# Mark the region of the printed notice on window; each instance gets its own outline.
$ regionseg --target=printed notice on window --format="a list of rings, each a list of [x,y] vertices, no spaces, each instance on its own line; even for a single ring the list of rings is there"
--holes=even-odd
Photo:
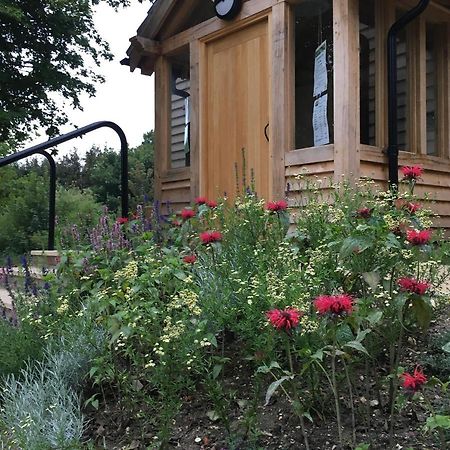
[[[315,56],[314,79],[314,85],[313,98],[318,96],[327,90],[328,82],[328,78],[326,62],[326,54],[327,44],[325,40],[315,51]]]
[[[314,144],[316,146],[324,145],[329,143],[329,131],[327,113],[327,106],[328,94],[326,94],[314,101],[313,118]]]

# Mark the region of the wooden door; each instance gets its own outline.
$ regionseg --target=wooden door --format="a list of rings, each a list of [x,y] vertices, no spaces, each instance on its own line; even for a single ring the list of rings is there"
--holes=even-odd
[[[201,139],[200,192],[211,198],[224,197],[235,198],[237,189],[241,192],[251,184],[251,174],[254,173],[256,191],[260,197],[269,198],[270,181],[269,176],[269,144],[265,134],[265,129],[269,122],[269,63],[268,24],[265,20],[206,43],[203,54],[203,72],[205,79],[201,81],[201,100],[202,106]],[[245,165],[243,158],[243,151],[245,155]]]

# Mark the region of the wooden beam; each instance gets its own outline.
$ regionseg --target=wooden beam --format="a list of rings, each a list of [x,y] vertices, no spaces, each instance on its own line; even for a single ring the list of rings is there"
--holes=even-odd
[[[204,38],[208,35],[208,40],[215,33],[220,34],[225,29],[230,32],[234,31],[251,22],[258,19],[269,11],[271,7],[279,2],[279,0],[247,0],[244,4],[242,9],[236,19],[231,22],[223,21],[216,17],[207,20],[187,30],[181,32],[169,38],[162,42],[164,54],[168,54],[183,46],[188,44],[192,41]]]
[[[199,177],[200,165],[200,48],[201,44],[197,41],[193,41],[190,45],[190,131],[190,154],[191,176],[191,182],[190,186],[191,192],[191,201],[194,201],[195,198],[200,195],[200,181]]]
[[[169,126],[170,122],[171,106],[170,83],[170,63],[165,57],[161,56],[156,60],[155,73],[155,164],[155,199],[160,200],[162,192],[162,186],[161,179],[166,173],[168,169],[170,146],[170,130]]]
[[[268,189],[273,199],[282,199],[285,195],[285,153],[294,148],[294,134],[293,130],[294,122],[294,73],[293,48],[294,44],[293,33],[294,20],[289,5],[284,2],[273,6],[269,21],[271,41],[271,65],[270,126],[269,131],[270,153],[271,159],[270,163],[272,179]]]
[[[333,0],[334,44],[334,140],[335,182],[341,181],[343,176],[350,181],[358,180],[360,172],[360,146],[359,69],[359,25],[358,0]]]
[[[142,54],[148,55],[159,56],[162,52],[162,47],[160,42],[140,36],[135,36],[129,39],[133,47]]]
[[[150,9],[148,15],[138,29],[137,34],[151,39],[155,38],[163,26],[165,21],[175,6],[178,0],[158,0]]]

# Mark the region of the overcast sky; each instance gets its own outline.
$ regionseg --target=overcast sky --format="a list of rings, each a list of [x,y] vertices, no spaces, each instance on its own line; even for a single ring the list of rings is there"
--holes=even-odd
[[[143,4],[134,1],[131,7],[121,9],[117,12],[103,3],[97,6],[94,17],[95,24],[102,37],[107,40],[114,58],[111,62],[104,62],[98,70],[105,78],[105,83],[97,86],[97,95],[91,99],[87,96],[82,97],[83,112],[76,110],[67,110],[71,122],[79,127],[100,120],[110,120],[117,123],[124,131],[131,148],[140,144],[144,133],[154,128],[154,77],[141,75],[139,68],[132,74],[127,66],[121,66],[120,62],[126,55],[126,51],[129,45],[129,38],[135,35],[137,29],[145,18],[150,6],[150,2],[145,0]],[[94,144],[102,147],[106,145],[116,148],[120,148],[118,137],[112,130],[106,129],[93,132],[84,137],[59,146],[61,150],[59,154],[64,153],[76,146],[81,155]],[[33,140],[30,145],[36,144],[46,140],[46,134],[41,132],[41,137]],[[61,128],[62,133],[74,130],[73,124]]]

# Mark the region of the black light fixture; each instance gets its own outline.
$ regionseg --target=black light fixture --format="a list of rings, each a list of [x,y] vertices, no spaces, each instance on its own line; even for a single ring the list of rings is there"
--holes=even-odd
[[[242,7],[242,0],[213,0],[217,17],[223,20],[231,20],[235,18],[239,13]]]

